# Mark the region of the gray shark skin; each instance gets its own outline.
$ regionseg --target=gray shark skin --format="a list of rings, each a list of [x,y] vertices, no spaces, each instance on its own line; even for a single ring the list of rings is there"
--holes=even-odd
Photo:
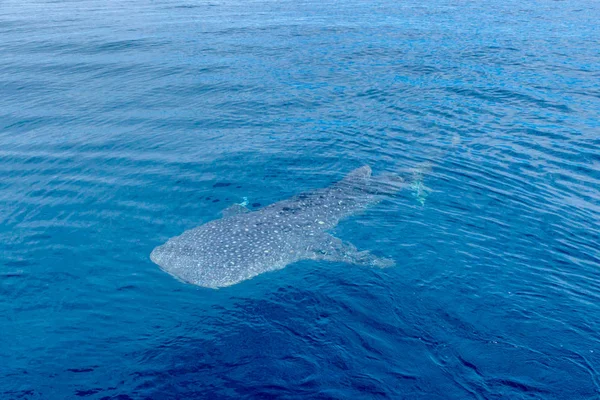
[[[305,259],[324,260],[379,267],[388,267],[395,264],[392,260],[377,257],[367,251],[359,251],[356,247],[326,233],[338,224],[341,219],[357,213],[369,206],[400,190],[403,185],[402,179],[394,175],[383,175],[374,180],[370,166],[364,166],[353,171],[342,180],[329,187],[302,194],[270,205],[256,211],[251,211],[240,205],[235,205],[223,211],[223,218],[211,221],[171,239],[154,249],[150,255],[151,260],[171,275],[185,282],[209,288],[217,288],[229,286],[254,277],[265,272],[281,269],[290,264]]]

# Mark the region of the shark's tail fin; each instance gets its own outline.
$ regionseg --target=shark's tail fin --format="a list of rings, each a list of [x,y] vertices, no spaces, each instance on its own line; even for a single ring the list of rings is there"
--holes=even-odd
[[[457,134],[452,137],[450,145],[445,148],[441,149],[437,152],[429,157],[429,161],[427,161],[420,163],[415,167],[411,168],[410,173],[411,176],[409,185],[413,196],[423,207],[427,197],[433,190],[424,185],[424,177],[432,171],[435,163],[439,160],[443,159],[448,153],[456,148],[460,144],[461,140],[460,136]]]
[[[413,196],[423,207],[427,197],[432,190],[424,185],[424,175],[432,171],[432,163],[428,162],[423,162],[425,163],[421,163],[411,170],[411,178],[409,186],[411,190]]]

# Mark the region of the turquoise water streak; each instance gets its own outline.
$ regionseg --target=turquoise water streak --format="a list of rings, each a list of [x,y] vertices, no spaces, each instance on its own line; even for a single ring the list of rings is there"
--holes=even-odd
[[[0,1],[0,399],[226,399],[274,398],[373,399],[598,399],[600,395],[600,54],[600,7],[592,1],[362,1],[93,1]],[[395,268],[377,269],[305,260],[218,291],[177,282],[148,259],[151,250],[171,237],[216,218],[223,208],[246,201],[253,210],[311,189],[327,186],[365,163],[377,174],[398,172],[419,177],[409,189],[340,224],[333,234],[381,257],[395,259]]]

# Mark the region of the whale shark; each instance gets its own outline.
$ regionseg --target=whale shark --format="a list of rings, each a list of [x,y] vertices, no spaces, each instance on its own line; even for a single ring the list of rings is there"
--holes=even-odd
[[[216,289],[233,285],[269,271],[279,270],[292,263],[306,259],[338,262],[383,268],[393,266],[393,260],[376,256],[367,250],[359,250],[352,244],[343,241],[329,233],[342,219],[358,213],[400,190],[404,185],[404,180],[399,175],[385,174],[373,178],[370,166],[363,166],[351,172],[341,180],[327,187],[300,194],[253,211],[240,204],[234,204],[222,212],[222,217],[185,232],[156,247],[150,254],[150,259],[163,270],[181,281],[203,287]]]

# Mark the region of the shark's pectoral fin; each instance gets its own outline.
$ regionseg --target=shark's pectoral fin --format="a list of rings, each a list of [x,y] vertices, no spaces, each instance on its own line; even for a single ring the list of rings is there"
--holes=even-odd
[[[319,237],[318,244],[313,246],[310,259],[321,260],[336,262],[342,262],[360,265],[383,268],[394,266],[395,262],[390,259],[378,257],[367,251],[360,251],[353,245],[349,243],[345,243],[339,239],[325,233],[324,235]]]
[[[250,212],[250,210],[244,206],[239,204],[233,204],[233,205],[225,209],[221,212],[221,213],[224,219],[225,218],[245,213]]]

